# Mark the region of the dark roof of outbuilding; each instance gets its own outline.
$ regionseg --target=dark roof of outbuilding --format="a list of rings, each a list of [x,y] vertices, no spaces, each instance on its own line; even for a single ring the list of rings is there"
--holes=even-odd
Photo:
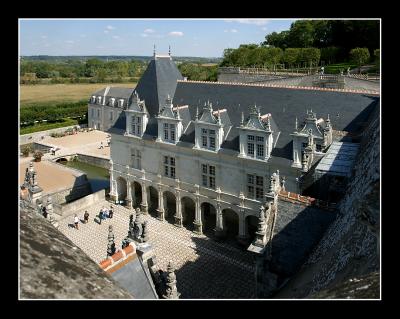
[[[174,95],[177,83],[177,80],[182,80],[183,78],[171,57],[158,57],[156,56],[149,64],[146,70],[136,86],[136,90],[138,93],[141,100],[145,100],[146,106],[151,116],[155,116],[164,105],[168,94],[172,97]]]
[[[215,82],[178,81],[173,101],[174,104],[188,104],[193,121],[196,113],[196,108],[202,109],[202,105],[207,101],[224,106],[227,110],[228,114],[233,126],[228,135],[227,140],[223,143],[222,148],[231,148],[239,152],[238,131],[236,127],[240,125],[242,111],[247,119],[251,106],[256,104],[262,114],[270,113],[272,117],[271,128],[280,132],[276,146],[271,155],[291,159],[291,145],[292,139],[290,135],[294,130],[296,116],[301,121],[305,118],[307,109],[312,109],[318,117],[326,118],[329,113],[333,129],[354,132],[359,130],[367,119],[371,111],[379,100],[379,95],[322,90],[313,90],[301,88],[288,88],[235,84],[222,84]],[[192,133],[189,126],[184,138],[187,139]]]

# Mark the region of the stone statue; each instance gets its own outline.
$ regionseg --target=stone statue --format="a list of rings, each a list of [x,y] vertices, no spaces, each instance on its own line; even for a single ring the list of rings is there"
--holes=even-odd
[[[130,216],[129,226],[128,235],[127,237],[133,239],[134,239],[134,216],[132,213]]]
[[[350,67],[348,67],[347,70],[347,75],[350,76]]]
[[[136,218],[134,223],[133,234],[134,235],[133,238],[134,240],[138,240],[141,238],[143,230],[142,225],[142,216],[141,212],[139,208],[137,208],[136,211]]]
[[[143,243],[148,242],[149,238],[148,225],[148,221],[146,221],[148,220],[144,221],[143,225],[143,229],[142,240]]]
[[[166,294],[162,296],[164,297],[162,298],[169,299],[179,299],[180,294],[177,290],[176,283],[176,276],[174,272],[175,270],[172,264],[172,261],[170,261],[167,268],[166,285]]]
[[[107,257],[110,256],[114,255],[115,251],[116,251],[114,238],[113,229],[112,225],[109,225],[108,243],[107,250]]]

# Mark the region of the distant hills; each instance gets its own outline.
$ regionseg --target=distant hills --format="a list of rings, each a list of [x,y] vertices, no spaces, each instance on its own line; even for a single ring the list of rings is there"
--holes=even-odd
[[[98,59],[104,61],[113,61],[136,60],[146,62],[151,60],[152,56],[117,56],[113,55],[105,56],[60,56],[38,55],[33,56],[21,56],[21,60],[30,61],[36,61],[57,62],[61,62],[69,60],[74,60],[85,61],[89,59]],[[187,62],[210,63],[220,63],[222,60],[222,58],[211,58],[197,57],[173,56],[174,61],[179,62]]]

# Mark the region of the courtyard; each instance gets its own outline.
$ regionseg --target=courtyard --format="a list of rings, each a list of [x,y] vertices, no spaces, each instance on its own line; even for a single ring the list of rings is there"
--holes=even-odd
[[[165,221],[161,222],[150,215],[145,215],[149,226],[149,243],[153,245],[158,265],[163,270],[167,270],[167,264],[171,260],[176,268],[177,288],[181,295],[180,299],[242,299],[255,298],[255,282],[254,273],[255,269],[252,254],[227,242],[218,242],[204,235],[197,235],[185,228],[179,228]],[[109,209],[110,203],[102,200],[88,209],[90,215],[88,224],[79,224],[79,231],[71,227],[73,216],[68,217],[59,221],[60,231],[79,247],[93,260],[97,263],[106,258],[108,226],[113,225],[116,247],[120,249],[122,241],[128,234],[128,230],[130,210],[120,205],[114,205],[114,218],[103,221],[101,225],[94,222],[94,218],[103,206]],[[84,210],[77,215],[82,219]]]

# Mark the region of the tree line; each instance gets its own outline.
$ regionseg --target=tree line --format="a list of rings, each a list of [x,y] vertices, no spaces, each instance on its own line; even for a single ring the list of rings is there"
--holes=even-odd
[[[85,61],[75,60],[69,60],[60,62],[29,60],[22,60],[20,64],[20,70],[21,82],[28,84],[38,82],[38,79],[52,79],[51,83],[57,83],[62,82],[67,79],[74,83],[83,82],[91,82],[96,83],[108,81],[110,78],[122,81],[126,78],[137,78],[141,76],[147,66],[146,62],[136,60],[124,61],[126,60],[117,61],[103,61],[99,59],[93,58]]]
[[[331,64],[352,61],[356,64],[370,62],[379,61],[379,21],[375,20],[370,21],[362,20],[298,20],[293,23],[288,31],[273,32],[265,36],[265,41],[259,44],[241,44],[238,49],[224,49],[222,66],[263,67],[273,67],[281,63],[285,68],[314,66],[323,61],[326,64]]]

